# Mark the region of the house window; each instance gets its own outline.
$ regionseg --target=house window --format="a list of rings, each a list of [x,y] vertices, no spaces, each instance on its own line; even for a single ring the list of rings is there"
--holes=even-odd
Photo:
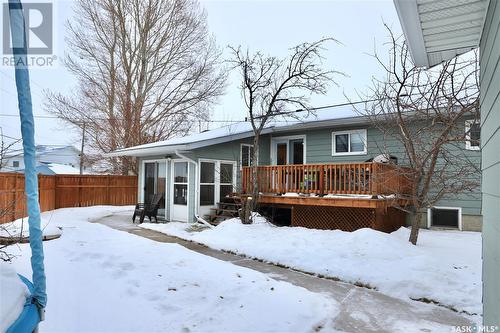
[[[461,207],[433,207],[428,209],[428,226],[431,227],[456,228],[461,230]]]
[[[227,196],[232,193],[234,188],[233,185],[233,179],[234,175],[233,170],[233,164],[229,163],[221,163],[220,166],[220,199],[221,201]]]
[[[361,130],[357,130],[338,132],[332,132],[332,155],[336,156],[339,155],[359,155],[367,153],[367,133],[365,128]]]
[[[200,205],[214,205],[215,193],[215,162],[201,162],[200,165]]]
[[[17,168],[19,167],[19,161],[15,160],[17,161],[13,161],[12,166],[12,167]]]
[[[251,166],[253,161],[254,148],[253,145],[246,144],[242,144],[241,146],[240,157],[240,164],[242,167]]]
[[[466,145],[466,149],[469,150],[479,150],[480,148],[480,125],[477,121],[473,120],[467,120],[465,123]]]

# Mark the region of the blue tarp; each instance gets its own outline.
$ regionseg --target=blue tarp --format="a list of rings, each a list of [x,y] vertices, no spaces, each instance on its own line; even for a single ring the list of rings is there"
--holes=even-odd
[[[30,88],[28,67],[22,64],[27,64],[27,43],[23,10],[20,0],[9,0],[9,16],[15,65],[15,78],[18,96],[18,100],[20,115],[23,144],[25,171],[25,189],[27,201],[30,246],[32,254],[31,263],[33,274],[32,280],[33,282],[32,303],[36,304],[41,314],[47,303],[46,289],[46,281],[43,261],[44,257],[42,239],[42,232],[40,226],[40,210],[38,200],[38,181],[36,171],[34,130],[34,122]]]
[[[7,329],[6,333],[30,333],[34,331],[40,321],[40,317],[37,306],[32,302],[32,298],[29,296],[25,304],[22,312],[15,322]],[[33,284],[27,279],[23,276],[19,275],[20,279],[26,284],[31,294],[33,294],[34,290]]]

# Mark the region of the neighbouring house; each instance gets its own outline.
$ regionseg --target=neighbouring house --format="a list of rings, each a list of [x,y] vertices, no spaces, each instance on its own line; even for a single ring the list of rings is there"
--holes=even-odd
[[[380,148],[389,146],[388,153],[403,166],[405,162],[404,149],[394,140],[385,142],[379,130],[372,126],[368,117],[357,115],[351,107],[336,107],[320,111],[301,120],[276,121],[265,128],[261,137],[258,157],[259,171],[260,206],[271,217],[282,223],[313,228],[353,230],[364,227],[372,227],[380,230],[391,231],[406,223],[405,213],[397,208],[401,203],[390,188],[409,189],[408,179],[396,171],[394,165],[372,162],[385,153]],[[220,204],[232,193],[251,193],[250,169],[253,146],[253,132],[249,123],[243,122],[184,137],[127,148],[112,152],[110,156],[136,156],[139,163],[139,202],[147,201],[155,192],[164,194],[160,213],[166,221],[195,221],[197,216],[214,221],[226,211],[236,211],[229,206]],[[461,230],[481,230],[481,197],[479,187],[475,193],[462,193],[447,199],[423,214],[426,225],[454,227]],[[464,143],[462,149],[479,167],[480,155],[477,141]],[[462,120],[463,132],[470,127],[470,118]]]
[[[36,156],[37,172],[43,174],[49,175],[66,173],[69,174],[75,174],[79,173],[80,157],[80,151],[73,146],[36,145]],[[0,172],[24,172],[24,159],[23,150],[15,151],[4,157],[4,164],[0,170]]]
[[[430,67],[478,47],[480,48],[480,92],[482,175],[483,255],[483,324],[489,326],[500,326],[500,284],[498,280],[500,272],[500,102],[500,1],[492,0],[438,1],[431,2],[416,0],[394,0],[396,7],[410,51],[416,65]]]

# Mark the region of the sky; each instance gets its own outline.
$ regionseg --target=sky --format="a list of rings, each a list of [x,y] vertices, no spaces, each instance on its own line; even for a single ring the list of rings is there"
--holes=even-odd
[[[374,49],[383,50],[388,35],[382,23],[388,24],[396,34],[401,34],[401,29],[392,0],[380,1],[371,0],[278,1],[201,0],[201,6],[206,10],[209,29],[215,38],[226,59],[229,55],[228,45],[237,46],[279,57],[286,57],[290,48],[301,43],[314,41],[327,37],[335,38],[341,44],[328,43],[324,55],[324,67],[342,72],[346,75],[335,77],[337,85],[331,85],[326,96],[314,96],[311,101],[316,107],[347,102],[346,95],[351,101],[358,99],[356,91],[366,92],[373,76],[378,77],[384,74],[372,56]],[[36,143],[48,145],[71,144],[78,147],[82,134],[58,119],[45,118],[48,114],[44,108],[44,89],[65,93],[69,92],[75,87],[76,82],[70,73],[66,71],[61,60],[68,51],[65,42],[65,23],[73,17],[72,1],[54,1],[55,48],[56,62],[53,68],[34,68],[30,69],[34,113],[36,117]],[[14,138],[20,138],[19,118],[15,115],[18,111],[13,68],[0,65],[0,126],[4,134]],[[243,120],[245,116],[244,104],[238,87],[239,77],[235,71],[229,75],[225,94],[212,109],[212,120]],[[210,128],[221,126],[219,122],[209,123]]]

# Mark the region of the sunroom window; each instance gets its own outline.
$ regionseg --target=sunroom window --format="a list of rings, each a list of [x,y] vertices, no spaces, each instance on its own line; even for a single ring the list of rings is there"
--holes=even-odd
[[[338,132],[332,132],[332,155],[349,155],[366,154],[367,137],[365,128],[361,130],[357,130]]]
[[[200,205],[214,205],[215,193],[215,162],[201,162],[200,165]]]

